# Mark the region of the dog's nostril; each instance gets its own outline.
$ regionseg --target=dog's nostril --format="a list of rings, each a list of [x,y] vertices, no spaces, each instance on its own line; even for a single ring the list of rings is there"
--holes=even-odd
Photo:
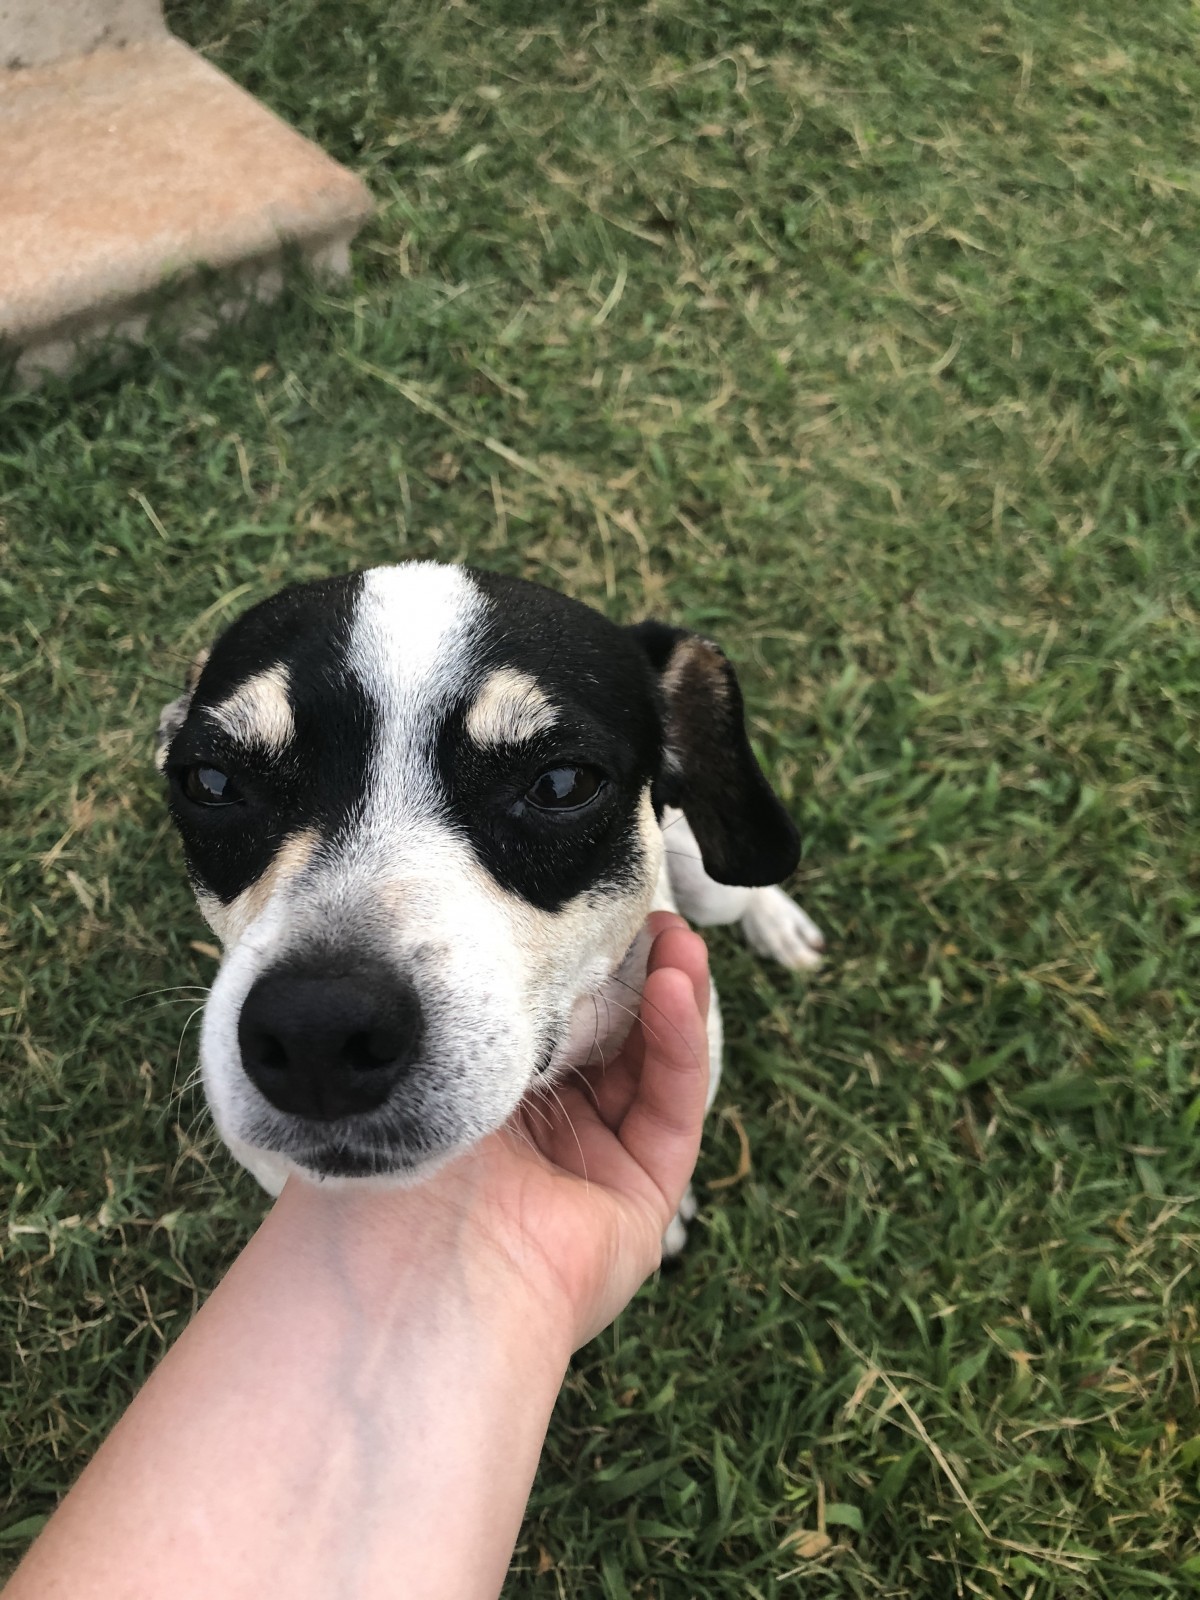
[[[397,1035],[379,1030],[368,1033],[362,1032],[351,1035],[346,1044],[345,1053],[347,1061],[357,1071],[373,1071],[390,1065],[402,1054],[403,1042]]]
[[[269,1035],[262,1035],[258,1041],[257,1057],[261,1065],[268,1070],[276,1071],[286,1069],[288,1062],[287,1051],[279,1040]]]

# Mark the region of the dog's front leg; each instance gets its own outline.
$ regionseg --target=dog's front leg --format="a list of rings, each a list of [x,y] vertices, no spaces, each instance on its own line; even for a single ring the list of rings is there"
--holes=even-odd
[[[811,970],[820,964],[825,941],[821,931],[802,909],[779,887],[748,888],[718,883],[710,877],[703,866],[699,846],[683,812],[669,807],[663,813],[662,828],[672,896],[681,914],[699,927],[738,921],[750,947],[796,970]]]

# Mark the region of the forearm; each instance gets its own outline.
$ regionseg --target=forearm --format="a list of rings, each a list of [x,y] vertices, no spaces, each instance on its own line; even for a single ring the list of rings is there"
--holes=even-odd
[[[659,1260],[661,1239],[694,1166],[706,1099],[706,965],[703,945],[674,918],[659,918],[643,999],[660,1026],[634,1030],[623,1050],[592,1079],[562,1085],[553,1098],[409,1192],[358,1187],[340,1194],[290,1185],[257,1235],[125,1415],[19,1570],[5,1600],[150,1600],[243,1600],[374,1600],[484,1600],[499,1593],[569,1353],[610,1322]]]
[[[555,1317],[473,1250],[458,1252],[451,1232],[427,1228],[428,1216],[400,1195],[381,1213],[289,1191],[123,1418],[14,1578],[9,1600],[58,1595],[212,1597],[495,1596],[500,1589],[569,1351]]]

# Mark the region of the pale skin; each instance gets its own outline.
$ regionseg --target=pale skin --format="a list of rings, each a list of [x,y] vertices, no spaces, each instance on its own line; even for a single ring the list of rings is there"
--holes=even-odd
[[[242,1255],[143,1388],[50,1522],[6,1590],[6,1600],[262,1599],[484,1600],[500,1593],[550,1416],[570,1355],[609,1324],[659,1263],[661,1237],[684,1192],[697,1156],[707,1088],[705,945],[678,918],[659,912],[640,1022],[616,1061],[520,1109],[512,1124],[417,1188],[329,1192],[291,1181]]]

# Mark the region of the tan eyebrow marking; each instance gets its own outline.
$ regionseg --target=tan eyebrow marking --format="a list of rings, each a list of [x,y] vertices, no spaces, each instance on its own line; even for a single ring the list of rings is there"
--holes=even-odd
[[[154,762],[159,773],[165,773],[167,752],[171,742],[186,720],[191,701],[204,667],[211,653],[211,648],[207,647],[197,653],[191,662],[186,673],[184,690],[180,696],[162,708],[155,736]]]
[[[504,668],[496,671],[487,680],[467,714],[465,731],[474,742],[486,745],[524,742],[553,727],[557,719],[550,700],[532,678],[516,669]]]
[[[289,699],[290,675],[285,665],[276,664],[255,675],[242,684],[220,704],[207,708],[207,716],[238,743],[280,751],[295,737],[295,724]]]

